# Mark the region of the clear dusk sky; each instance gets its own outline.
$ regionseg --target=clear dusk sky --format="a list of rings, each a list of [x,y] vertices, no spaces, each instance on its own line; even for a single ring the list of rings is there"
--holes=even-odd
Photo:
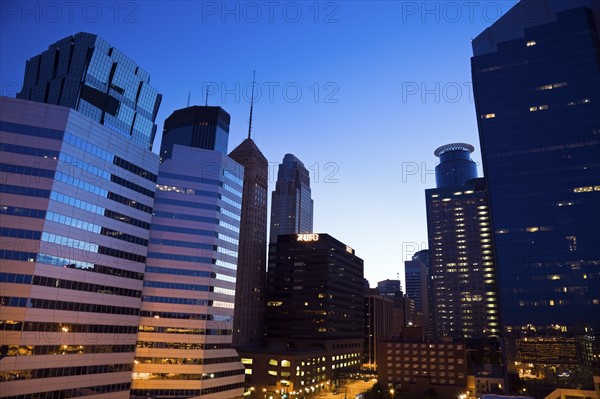
[[[432,153],[439,145],[463,141],[475,145],[474,161],[481,163],[470,72],[471,40],[513,6],[516,0],[482,1],[334,1],[180,2],[146,1],[1,1],[0,6],[0,94],[13,98],[22,86],[25,61],[58,40],[81,31],[98,34],[150,73],[152,85],[164,96],[156,122],[161,133],[164,121],[173,111],[186,106],[189,92],[191,105],[204,105],[207,86],[209,105],[219,105],[231,114],[230,151],[247,136],[252,73],[256,69],[256,96],[252,136],[270,163],[270,192],[274,188],[277,166],[286,153],[293,153],[309,168],[314,206],[314,232],[328,233],[355,249],[358,256],[365,260],[365,276],[373,287],[379,281],[400,275],[404,287],[403,262],[417,250],[427,248],[427,235],[424,190],[435,187],[434,169],[437,159]],[[153,151],[160,149],[160,137],[156,138]]]

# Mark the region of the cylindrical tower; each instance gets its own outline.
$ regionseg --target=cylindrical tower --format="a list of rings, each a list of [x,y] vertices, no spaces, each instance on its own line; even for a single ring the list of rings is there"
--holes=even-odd
[[[475,150],[472,145],[464,143],[452,143],[440,147],[435,150],[434,154],[440,158],[440,163],[435,167],[436,181],[437,188],[456,186],[460,186],[470,179],[477,178],[477,167],[475,162],[471,159],[470,154]]]

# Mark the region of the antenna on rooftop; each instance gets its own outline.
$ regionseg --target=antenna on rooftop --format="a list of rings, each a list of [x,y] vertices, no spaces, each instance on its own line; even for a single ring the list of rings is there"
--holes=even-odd
[[[253,71],[252,93],[251,97],[250,114],[249,120],[248,135],[248,139],[252,138],[251,137],[252,123],[253,110],[254,96],[255,76],[255,71]]]

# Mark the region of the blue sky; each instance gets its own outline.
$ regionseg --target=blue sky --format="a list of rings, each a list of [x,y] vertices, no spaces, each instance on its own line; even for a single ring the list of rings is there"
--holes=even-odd
[[[204,104],[204,90],[209,87],[209,105],[219,105],[231,114],[230,151],[246,137],[252,70],[256,70],[258,98],[254,108],[253,137],[271,164],[271,192],[274,186],[276,168],[286,152],[296,154],[310,170],[315,212],[314,231],[330,234],[352,247],[365,262],[365,276],[373,286],[381,280],[403,274],[403,261],[417,249],[427,248],[427,236],[424,189],[434,187],[435,147],[452,142],[466,142],[475,145],[474,161],[481,162],[470,76],[471,40],[503,14],[517,1],[433,1],[365,2],[355,1],[313,2],[280,1],[234,2],[210,1],[199,2],[123,1],[34,2],[4,1],[0,4],[0,94],[13,97],[21,87],[26,59],[46,49],[53,42],[80,31],[95,32],[151,73],[151,84],[164,95],[157,122],[161,132],[165,118],[176,109],[185,107],[190,93],[191,104]],[[157,139],[155,151],[161,146]]]

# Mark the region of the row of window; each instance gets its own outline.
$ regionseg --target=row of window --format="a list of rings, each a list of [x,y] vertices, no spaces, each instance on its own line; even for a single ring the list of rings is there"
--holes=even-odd
[[[108,373],[126,372],[132,370],[132,364],[128,363],[123,364],[98,365],[86,366],[82,366],[55,368],[20,370],[13,370],[4,372],[0,372],[0,381],[27,380],[31,379],[63,377],[84,375]]]
[[[177,200],[159,197],[155,199],[155,204],[161,204],[179,206],[190,208],[211,210],[212,211],[217,211],[221,213],[238,221],[240,221],[240,217],[239,215],[215,205],[211,204],[206,204],[194,202]]]
[[[230,343],[213,344],[207,343],[197,343],[175,342],[166,342],[144,341],[137,341],[136,345],[139,348],[162,349],[187,350],[211,350],[228,349],[232,348],[232,344]]]
[[[219,225],[235,232],[239,234],[239,228],[216,218],[210,217],[193,215],[177,213],[158,211],[154,211],[154,216],[162,217],[170,219],[188,220],[193,221],[209,223],[213,223]]]
[[[151,206],[132,200],[128,198],[112,192],[108,192],[107,198],[111,200],[122,204],[127,206],[132,207],[146,213],[151,214],[153,210]]]
[[[199,183],[215,185],[219,185],[221,183],[217,180],[193,176],[183,175],[174,173],[164,172],[160,171],[160,177],[163,178],[173,179],[187,181],[195,182]]]
[[[67,246],[72,248],[97,253],[134,262],[145,263],[147,257],[129,252],[111,248],[83,241],[50,233],[44,232],[41,236],[41,241]]]
[[[186,262],[199,263],[212,264],[213,260],[212,258],[193,256],[189,256],[176,254],[172,254],[156,252],[148,252],[147,257],[151,259],[158,259],[179,261]]]
[[[167,397],[171,399],[183,399],[191,397],[201,396],[221,392],[232,390],[243,389],[244,383],[240,383],[218,386],[199,390],[191,389],[141,389],[137,390],[135,389],[131,390],[131,395],[138,395],[141,397],[147,397],[143,395],[150,395],[153,397]]]
[[[87,154],[91,154],[122,168],[137,175],[145,178],[155,183],[156,181],[156,175],[115,155],[80,138],[68,132],[64,136],[64,142],[68,143],[82,150]]]
[[[243,180],[234,174],[226,170],[223,170],[223,176],[232,181],[240,186],[243,186]]]
[[[5,152],[21,154],[52,159],[57,159],[59,155],[59,151],[49,150],[41,148],[30,147],[17,145],[16,144],[0,143],[0,151]]]
[[[117,156],[115,154],[113,161],[115,165],[132,173],[139,176],[144,178],[156,184],[157,179],[157,175],[150,172]]]
[[[103,169],[85,162],[82,160],[69,154],[62,152],[64,153],[60,153],[59,160],[63,162],[61,169],[65,171],[68,170],[70,175],[74,175],[77,173],[74,169],[76,168],[81,169],[81,175],[86,178],[90,178],[92,176],[96,176],[115,183],[148,197],[154,198],[154,190],[148,189],[132,182],[113,173],[108,172]]]
[[[8,122],[6,121],[0,121],[0,130],[7,132],[16,133],[22,135],[59,140],[63,139],[63,131],[39,127]]]
[[[131,315],[138,316],[140,311],[139,308],[133,308],[107,305],[95,304],[76,302],[58,301],[36,298],[11,297],[3,296],[0,299],[0,306],[36,308],[37,309],[47,309],[79,312],[100,313],[126,315]]]
[[[102,207],[81,200],[55,191],[50,194],[50,199],[81,209],[103,216],[129,224],[146,230],[150,230],[150,223],[142,221]]]
[[[163,303],[175,304],[190,305],[205,306],[209,306],[209,301],[205,300],[190,298],[176,298],[168,297],[152,296],[144,295],[142,298],[142,302]]]
[[[97,264],[49,255],[41,253],[39,254],[34,254],[33,258],[21,259],[12,259],[15,260],[24,260],[33,262],[33,261],[54,266],[79,269],[81,270],[114,276],[138,280],[143,280],[143,273],[106,266]],[[25,258],[32,253],[17,253],[18,257]],[[0,259],[2,259],[2,251],[0,251]],[[14,254],[9,254],[14,256]]]
[[[75,345],[71,344],[69,345],[6,345],[0,346],[0,356],[21,356],[44,355],[86,354],[102,354],[125,353],[132,353],[136,350],[134,345]]]
[[[0,193],[12,194],[17,195],[34,197],[41,198],[49,198],[50,194],[50,190],[20,186],[3,184],[0,184]]]
[[[54,170],[32,167],[20,165],[16,165],[10,164],[0,163],[0,172],[12,174],[18,174],[22,175],[33,176],[52,179],[54,176],[55,172]]]
[[[115,384],[74,388],[62,390],[38,392],[29,394],[25,394],[6,397],[5,399],[27,399],[72,398],[101,394],[125,391],[129,391],[131,383],[119,383]]]
[[[239,363],[239,357],[204,358],[172,358],[150,357],[136,357],[135,361],[138,361],[143,364],[193,364],[197,365],[218,364],[230,363],[232,362]]]
[[[144,287],[160,288],[181,290],[202,291],[208,292],[209,291],[213,291],[214,287],[206,285],[197,285],[191,284],[177,283],[154,281],[144,281]]]
[[[124,334],[135,334],[138,328],[136,326],[116,325],[79,324],[52,323],[48,322],[24,322],[18,321],[0,320],[0,331],[29,331],[71,333]]]
[[[37,209],[17,207],[11,206],[0,205],[0,214],[22,217],[38,218],[41,219],[45,218],[46,211]]]
[[[26,239],[39,240],[41,236],[41,232],[37,231],[12,228],[8,228],[0,227],[0,236],[5,237],[17,238]]]
[[[196,270],[192,270],[171,268],[158,267],[150,266],[146,266],[145,273],[156,273],[177,275],[181,275],[199,277],[204,277],[211,278],[219,280],[232,282],[236,282],[236,277],[213,272]]]
[[[140,313],[140,317],[165,318],[179,319],[192,320],[210,320],[219,321],[232,322],[233,320],[232,316],[227,316],[208,314],[186,313],[168,312],[146,311],[142,310]]]
[[[139,325],[139,332],[148,332],[165,334],[173,334],[196,335],[231,335],[233,330],[227,329],[212,329],[200,328],[178,327],[169,327],[151,326],[147,326]]]
[[[139,373],[143,376],[139,377],[135,371],[132,376],[132,380],[141,379],[164,380],[204,380],[220,378],[227,377],[244,374],[244,370],[242,368],[237,370],[230,370],[219,372],[211,373],[207,375],[206,373],[202,374],[178,373]]]
[[[217,246],[210,244],[201,243],[176,240],[172,240],[156,238],[150,239],[150,243],[160,245],[175,246],[177,247],[194,248],[210,250],[217,250]]]

